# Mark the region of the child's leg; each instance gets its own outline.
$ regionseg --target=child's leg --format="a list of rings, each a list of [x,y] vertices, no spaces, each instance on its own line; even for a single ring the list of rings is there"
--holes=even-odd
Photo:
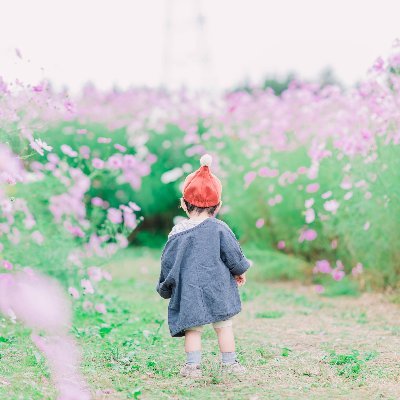
[[[232,320],[228,319],[230,320],[222,321],[212,324],[217,334],[219,346],[221,353],[222,364],[232,364],[236,362],[235,342],[232,324]]]
[[[232,326],[228,326],[224,327],[218,327],[220,328],[214,327],[214,328],[216,332],[217,333],[219,346],[221,353],[231,352],[235,352],[235,342],[233,330]]]
[[[201,331],[193,330],[186,330],[185,333],[185,352],[201,351]]]
[[[187,364],[200,364],[201,360],[201,340],[202,326],[190,328],[185,331],[185,350],[187,357]]]

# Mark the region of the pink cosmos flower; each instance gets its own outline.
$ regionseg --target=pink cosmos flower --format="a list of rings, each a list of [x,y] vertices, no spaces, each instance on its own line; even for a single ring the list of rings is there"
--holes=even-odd
[[[352,270],[352,274],[353,276],[357,276],[363,273],[363,265],[361,263],[357,263],[355,267]]]
[[[152,164],[156,162],[158,158],[155,154],[149,153],[146,158],[147,162],[150,164]]]
[[[36,225],[36,221],[34,219],[30,214],[28,217],[24,219],[24,225],[26,229],[31,229]]]
[[[35,150],[38,154],[43,155],[44,153],[44,151],[42,150],[51,151],[52,149],[52,147],[50,146],[45,142],[40,139],[35,139],[35,140],[30,142],[30,147]]]
[[[46,358],[50,374],[58,392],[57,399],[72,399],[90,400],[90,395],[79,369],[80,355],[79,349],[74,339],[68,332],[72,322],[72,313],[69,299],[65,296],[65,292],[59,283],[32,270],[25,270],[20,272],[5,280],[0,278],[0,310],[14,319],[16,318],[28,328],[33,331],[31,338],[33,342]],[[43,337],[33,333],[39,331],[44,332]]]
[[[391,67],[396,68],[394,69],[400,68],[400,54],[399,52],[390,56],[388,62]]]
[[[101,281],[103,276],[102,277],[102,272],[101,268],[93,266],[88,268],[88,274],[90,278],[91,279],[96,282]]]
[[[352,198],[353,194],[353,193],[354,192],[350,191],[346,193],[345,192],[344,199],[344,200],[348,200]]]
[[[301,174],[306,174],[308,172],[308,168],[304,166],[300,166],[299,168],[298,166],[297,173],[303,175]]]
[[[77,289],[73,287],[69,287],[68,292],[74,299],[78,299],[80,297],[79,293]]]
[[[104,168],[105,163],[104,162],[104,161],[98,158],[93,158],[92,162],[92,166],[97,169],[100,169]]]
[[[61,144],[61,151],[66,155],[72,158],[79,156],[77,155],[79,154],[68,145],[67,144],[63,144],[62,146]]]
[[[2,263],[4,268],[8,270],[12,270],[13,268],[13,264],[7,260],[3,260]]]
[[[31,141],[30,143],[30,147],[34,150],[39,154],[43,156],[44,155],[44,151],[43,150],[36,142],[37,141]]]
[[[329,200],[324,203],[324,209],[329,212],[332,212],[334,215],[339,207],[339,205],[338,201],[334,200]]]
[[[308,184],[306,188],[306,192],[309,193],[313,193],[318,191],[320,186],[318,183],[311,183],[313,184]]]
[[[257,175],[257,173],[253,171],[249,171],[244,177],[245,184],[245,188],[246,188],[253,182]]]
[[[123,167],[123,161],[120,154],[114,154],[107,160],[107,167],[113,170],[120,169]]]
[[[108,281],[112,281],[112,275],[107,271],[103,270],[102,272],[103,276],[104,279]]]
[[[261,218],[257,220],[255,225],[257,225],[255,226],[259,229],[263,227],[265,223],[265,220]]]
[[[129,243],[128,240],[125,235],[120,234],[116,234],[116,238],[117,242],[120,247],[121,248],[125,248],[127,247]]]
[[[134,211],[140,211],[141,209],[137,204],[133,202],[129,202],[128,204],[130,208]]]
[[[281,194],[277,194],[274,199],[275,200],[275,204],[278,204],[282,202],[283,200],[283,196]]]
[[[97,143],[102,143],[107,144],[111,142],[112,140],[111,138],[101,137],[99,137],[97,141],[99,142]]]
[[[316,239],[317,237],[317,232],[313,229],[307,229],[303,231],[302,232],[299,238],[299,242],[308,241],[312,241]]]
[[[60,159],[57,154],[51,153],[50,152],[47,156],[48,161],[53,164],[58,164],[60,160]]]
[[[125,146],[118,144],[114,144],[114,147],[115,149],[120,151],[121,152],[126,152],[126,150],[127,150]]]
[[[99,197],[95,197],[91,199],[91,201],[92,205],[100,207],[104,206],[103,205],[103,200]]]
[[[135,167],[138,163],[136,159],[133,155],[128,154],[123,156],[124,167],[129,169]]]
[[[311,208],[310,208],[305,211],[305,220],[307,224],[308,224],[312,223],[315,219],[315,211]]]
[[[259,176],[264,177],[272,177],[270,178],[276,177],[279,175],[279,171],[275,169],[271,169],[267,167],[261,167],[258,171]]]
[[[342,270],[344,270],[344,265],[341,260],[337,260],[336,263],[337,269]]]
[[[324,193],[320,196],[324,199],[326,199],[330,197],[331,195],[332,197],[332,191],[329,191]]]
[[[83,129],[85,128],[81,129],[77,129],[76,133],[80,135],[84,135],[87,134],[88,130],[87,132],[87,129]]]
[[[305,200],[305,208],[310,208],[312,207],[314,203],[314,199],[312,198]]]
[[[321,260],[317,261],[315,266],[313,270],[314,273],[322,273],[326,274],[331,273],[332,270],[330,265],[329,261],[325,260]]]
[[[90,148],[88,146],[84,145],[79,148],[79,154],[85,159],[89,159],[90,153]]]
[[[334,269],[331,274],[333,279],[336,281],[339,281],[343,279],[345,275],[345,272],[343,270],[335,269]]]
[[[74,236],[77,237],[81,237],[81,238],[85,236],[85,234],[83,230],[78,226],[75,226],[67,224],[66,227],[69,232]]]
[[[92,294],[94,293],[94,289],[90,281],[91,280],[87,280],[83,279],[82,281],[81,279],[81,285],[84,290],[84,293],[87,294]]]
[[[101,303],[95,305],[95,310],[100,313],[102,314],[106,314],[107,312],[105,304]]]
[[[107,217],[111,222],[115,224],[119,224],[122,223],[122,213],[120,210],[113,208],[109,208],[107,211]]]
[[[37,231],[32,232],[31,236],[33,240],[34,241],[38,244],[40,245],[43,244],[44,240],[44,236],[40,233],[42,232],[35,230]]]
[[[384,72],[385,69],[384,64],[384,59],[383,61],[382,57],[378,57],[375,61],[373,65],[372,70],[378,73]]]
[[[317,294],[321,294],[324,293],[325,289],[324,286],[320,285],[316,285],[315,284],[314,289]]]
[[[277,248],[281,250],[283,250],[286,246],[285,241],[282,240],[277,243]]]

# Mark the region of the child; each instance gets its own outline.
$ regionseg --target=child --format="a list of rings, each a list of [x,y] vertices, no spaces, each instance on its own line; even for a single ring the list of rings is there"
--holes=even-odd
[[[237,374],[246,370],[236,359],[234,335],[232,328],[232,317],[242,311],[238,288],[246,283],[245,271],[249,268],[250,264],[243,254],[240,246],[229,226],[215,217],[221,206],[221,183],[217,177],[210,172],[211,156],[206,154],[200,158],[201,167],[186,178],[183,186],[181,204],[189,218],[175,225],[170,233],[161,257],[161,272],[157,290],[161,297],[170,300],[168,308],[168,320],[170,332],[173,337],[185,336],[186,363],[181,370],[181,375],[188,377],[201,377],[201,333],[204,325],[212,323],[217,335],[222,358],[222,367]]]

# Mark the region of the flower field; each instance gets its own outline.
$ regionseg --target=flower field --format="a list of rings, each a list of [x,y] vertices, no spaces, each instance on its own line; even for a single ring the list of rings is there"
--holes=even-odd
[[[293,278],[313,284],[314,297],[326,293],[336,284],[345,291],[399,288],[400,187],[400,43],[396,42],[387,60],[377,59],[365,79],[353,88],[294,81],[279,95],[268,89],[253,88],[216,95],[145,88],[103,92],[88,83],[77,96],[54,90],[48,81],[32,86],[0,79],[0,313],[9,318],[0,320],[5,332],[0,341],[12,347],[18,337],[19,346],[27,340],[26,332],[10,325],[18,319],[32,333],[31,340],[45,357],[61,399],[91,398],[79,369],[81,356],[75,340],[84,341],[85,375],[91,375],[89,356],[101,364],[99,354],[107,354],[107,365],[117,371],[115,377],[140,370],[146,373],[130,396],[137,399],[148,374],[161,374],[166,380],[175,374],[169,370],[157,370],[157,361],[144,359],[139,346],[154,354],[166,342],[159,302],[151,303],[155,310],[129,310],[129,305],[119,303],[109,265],[115,266],[119,251],[130,245],[129,254],[142,251],[144,246],[160,249],[175,218],[183,215],[178,206],[182,178],[198,167],[200,155],[208,152],[213,158],[212,169],[223,181],[223,205],[220,215],[235,231],[256,267],[258,293],[268,278]],[[31,366],[29,359],[35,357],[34,367],[39,369],[43,362],[38,354],[17,346],[0,353],[10,366],[27,351],[25,375]],[[149,272],[142,264],[135,273],[135,290],[153,291],[149,278],[141,287],[141,278]],[[255,318],[281,318],[287,311],[259,310]],[[372,358],[354,352],[347,358],[359,368]],[[134,299],[121,276],[118,282],[126,296],[144,308],[145,301]],[[101,350],[95,348],[94,338],[102,340],[110,334],[114,341],[103,342]],[[123,380],[123,386],[113,383],[113,391],[126,391],[130,381]],[[247,290],[242,300],[251,302],[258,295]],[[142,322],[136,319],[121,320],[131,313],[141,313]],[[31,386],[31,398],[43,398],[43,393]],[[0,387],[10,385],[2,369],[0,376]],[[129,326],[135,330],[138,339],[127,338]],[[285,305],[278,287],[275,304]],[[260,346],[259,366],[267,363]],[[287,357],[292,350],[285,347],[281,357]],[[92,385],[102,387],[96,376]],[[329,357],[336,361],[337,354],[333,351]],[[153,277],[155,258],[152,252]],[[393,383],[391,372],[388,382]]]
[[[363,82],[350,90],[293,81],[279,97],[269,89],[225,93],[220,97],[152,89],[101,92],[88,84],[77,97],[71,98],[67,92],[55,92],[47,82],[32,86],[0,81],[0,129],[1,175],[0,258],[4,273],[27,267],[36,268],[59,279],[77,300],[84,293],[93,295],[93,301],[82,304],[106,312],[106,306],[96,296],[96,285],[102,280],[112,278],[100,268],[105,259],[128,245],[128,236],[142,223],[141,238],[145,237],[146,229],[164,236],[178,210],[179,185],[184,175],[196,168],[201,154],[208,151],[214,158],[213,170],[224,182],[222,218],[230,223],[245,245],[294,255],[305,260],[309,266],[303,274],[318,284],[317,290],[324,291],[323,283],[330,280],[352,279],[362,287],[395,287],[398,283],[399,253],[397,243],[400,233],[399,179],[400,109],[400,54],[396,43],[388,60],[378,59]]]

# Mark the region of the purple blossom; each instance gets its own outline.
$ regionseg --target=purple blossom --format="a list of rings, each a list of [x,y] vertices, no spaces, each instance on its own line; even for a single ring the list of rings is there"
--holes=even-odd
[[[73,158],[77,157],[78,153],[72,149],[69,145],[65,144],[64,144],[62,145],[61,146],[61,151],[66,155],[72,158]]]
[[[332,277],[335,281],[339,281],[343,279],[345,275],[345,272],[343,270],[335,269],[331,272]]]
[[[111,222],[115,224],[119,224],[122,223],[122,213],[120,210],[113,208],[109,208],[107,211],[107,217]]]
[[[13,268],[13,264],[7,260],[2,260],[3,267],[7,270],[12,270]]]
[[[83,279],[82,281],[81,279],[81,286],[83,289],[85,294],[92,294],[94,293],[94,289],[90,281],[91,280],[87,280]]]
[[[312,241],[316,239],[317,237],[317,232],[313,229],[306,229],[302,231],[300,236],[299,238],[299,242],[308,241]]]
[[[73,287],[69,287],[68,292],[74,299],[78,299],[80,297],[79,293],[77,289]]]
[[[104,161],[98,158],[93,158],[92,163],[93,167],[97,169],[103,169],[105,164]]]
[[[257,225],[255,226],[259,229],[263,227],[265,223],[265,220],[261,218],[257,220],[255,225]]]
[[[318,183],[311,183],[313,184],[308,184],[306,188],[306,192],[309,193],[314,193],[318,191],[320,186]]]

